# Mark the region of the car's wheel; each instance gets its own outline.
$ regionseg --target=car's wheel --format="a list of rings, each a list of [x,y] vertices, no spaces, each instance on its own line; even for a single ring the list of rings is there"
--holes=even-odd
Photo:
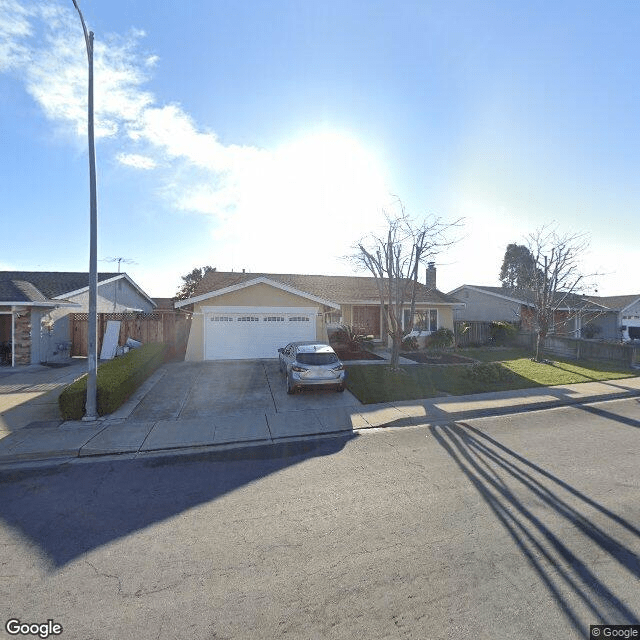
[[[344,385],[339,385],[337,388],[337,392],[344,392],[345,389]]]
[[[288,375],[287,374],[286,385],[287,394],[293,394],[295,393],[295,389],[296,388],[292,387],[290,379]]]

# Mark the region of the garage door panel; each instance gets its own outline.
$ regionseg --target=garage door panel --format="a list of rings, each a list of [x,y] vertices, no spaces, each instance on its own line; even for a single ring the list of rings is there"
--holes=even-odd
[[[217,312],[205,314],[205,359],[228,359],[277,358],[277,349],[293,341],[315,339],[315,313],[281,313],[276,307],[261,313],[231,313]]]

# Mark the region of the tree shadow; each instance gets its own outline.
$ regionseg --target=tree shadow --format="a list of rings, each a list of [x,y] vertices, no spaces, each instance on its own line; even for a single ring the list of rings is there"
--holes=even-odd
[[[581,405],[580,409],[584,411],[600,417],[602,417],[610,421],[615,422],[640,429],[640,420],[637,420],[620,415],[592,405]]]
[[[605,552],[638,581],[640,577],[640,558],[631,548],[638,548],[640,533],[638,528],[562,480],[466,423],[455,423],[443,426],[432,426],[430,430],[438,443],[446,450],[473,485],[511,537],[530,565],[536,572],[572,626],[585,638],[589,638],[589,624],[639,624],[640,618],[589,566],[588,561],[582,559],[562,540],[562,533],[555,533],[552,528],[562,531],[556,522],[568,523],[601,552]],[[614,531],[620,536],[632,537],[634,545],[625,545],[612,536]],[[578,608],[578,602],[582,609],[588,611],[589,620],[584,620]],[[590,519],[580,511],[595,510],[594,519]],[[595,517],[604,524],[596,524]]]
[[[195,506],[215,500],[228,493],[262,478],[315,457],[334,455],[357,435],[350,433],[344,436],[293,442],[286,442],[240,449],[144,459],[115,460],[32,469],[0,472],[0,516],[4,522],[34,543],[45,553],[54,570],[101,546],[179,514]]]

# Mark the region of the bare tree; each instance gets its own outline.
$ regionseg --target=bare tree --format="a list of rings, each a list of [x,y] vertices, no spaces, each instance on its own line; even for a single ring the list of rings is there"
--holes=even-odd
[[[402,320],[405,309],[410,309],[409,317],[412,325],[415,313],[416,297],[419,266],[432,259],[456,241],[447,239],[447,234],[452,228],[461,225],[461,219],[449,224],[440,219],[432,216],[417,223],[407,215],[401,204],[401,212],[395,217],[386,216],[388,225],[386,236],[368,235],[355,246],[356,252],[349,257],[356,265],[369,271],[374,278],[386,322],[386,329],[392,341],[391,369],[397,371],[401,344],[405,335],[412,330],[412,326],[403,328]]]
[[[529,278],[532,288],[534,311],[534,330],[536,334],[535,360],[541,360],[545,340],[551,329],[560,322],[567,323],[575,319],[577,314],[584,313],[589,307],[589,302],[582,296],[590,286],[591,279],[598,274],[593,273],[587,274],[581,270],[581,261],[589,245],[589,240],[586,234],[582,233],[561,234],[555,227],[544,226],[527,237],[528,248],[534,260]]]

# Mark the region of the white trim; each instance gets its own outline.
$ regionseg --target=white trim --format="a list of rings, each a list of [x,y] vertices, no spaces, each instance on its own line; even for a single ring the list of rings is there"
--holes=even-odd
[[[463,302],[438,302],[416,301],[416,307],[426,307],[428,308],[436,306],[443,307],[463,307],[467,305]],[[361,306],[381,306],[380,300],[358,300],[356,301],[345,301],[341,302],[342,305]],[[405,305],[410,306],[410,300],[404,303]],[[385,306],[388,304],[385,300]]]
[[[270,305],[272,306],[204,306],[200,308],[204,314],[209,314],[214,313],[218,315],[231,314],[275,314],[280,313],[284,314],[309,315],[316,315],[318,311],[318,307],[283,307]]]
[[[77,307],[81,306],[80,304],[71,302],[35,301],[0,301],[0,306],[26,306],[47,308],[70,307]],[[56,301],[56,298],[51,299]]]
[[[154,309],[157,305],[125,272],[117,275],[114,277],[97,282],[98,287],[111,283],[123,278],[146,299],[150,302]],[[62,294],[53,298],[53,300],[60,299],[80,294],[89,290],[89,284],[87,286],[77,290]]]
[[[631,307],[639,303],[640,302],[640,298],[638,298],[620,310],[618,313],[621,314]]]
[[[266,284],[273,287],[327,306],[340,310],[339,304],[321,298],[286,285],[263,276],[256,278],[237,284],[203,294],[181,301],[175,303],[175,308],[180,308],[184,306],[240,290],[258,284]]]

